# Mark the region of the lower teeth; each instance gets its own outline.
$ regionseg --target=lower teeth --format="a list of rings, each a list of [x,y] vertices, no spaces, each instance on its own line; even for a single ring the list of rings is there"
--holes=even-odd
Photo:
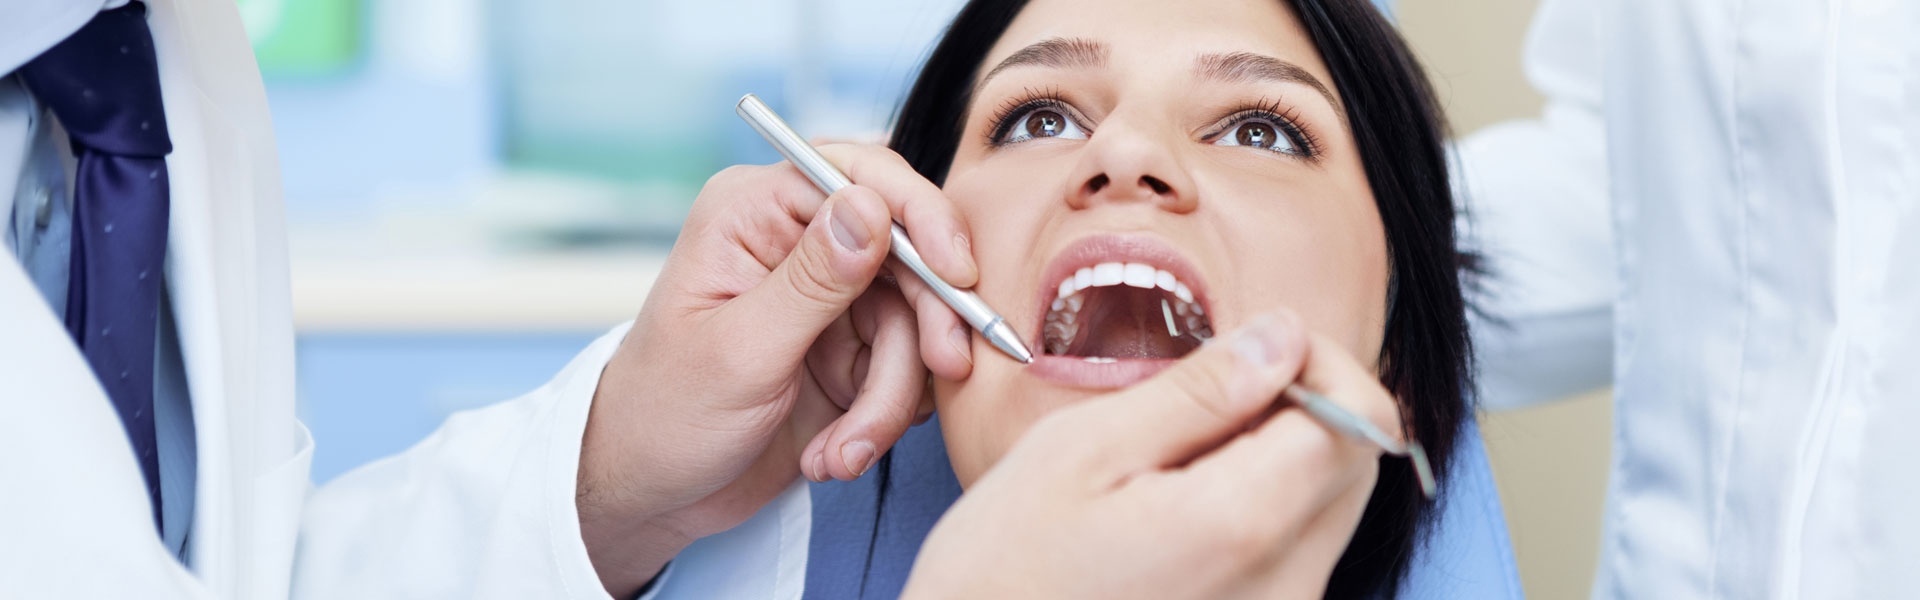
[[[1046,314],[1042,344],[1044,353],[1051,355],[1067,355],[1081,332],[1083,324],[1080,313],[1086,301],[1086,296],[1080,292],[1070,296],[1054,300],[1050,311]],[[1213,336],[1210,322],[1198,304],[1179,300],[1163,298],[1160,302],[1161,319],[1155,320],[1163,321],[1168,335],[1176,339],[1187,337],[1202,343]],[[1115,362],[1115,357],[1083,357],[1088,363],[1103,364]]]

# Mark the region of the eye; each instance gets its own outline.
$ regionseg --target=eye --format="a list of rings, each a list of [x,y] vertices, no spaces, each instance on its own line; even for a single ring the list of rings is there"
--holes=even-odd
[[[1287,121],[1266,116],[1248,116],[1231,125],[1216,138],[1213,143],[1223,146],[1243,146],[1269,150],[1295,156],[1306,156],[1308,152],[1301,132]]]
[[[1061,109],[1056,106],[1040,105],[1028,109],[1011,122],[1001,128],[1003,132],[998,139],[999,144],[1013,143],[1040,138],[1086,139],[1089,135]]]

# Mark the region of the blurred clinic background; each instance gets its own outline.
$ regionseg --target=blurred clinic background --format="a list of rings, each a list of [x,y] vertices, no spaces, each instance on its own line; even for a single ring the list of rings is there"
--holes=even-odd
[[[923,56],[960,0],[735,0],[724,2],[589,0],[238,0],[266,82],[280,150],[290,224],[301,412],[318,441],[312,475],[318,483],[417,442],[452,412],[510,398],[538,386],[598,333],[636,313],[703,180],[727,164],[772,162],[778,158],[732,112],[732,103],[747,91],[759,94],[809,136],[879,137]],[[1482,416],[1527,591],[1542,599],[1585,595],[1595,557],[1610,424],[1608,398],[1600,395]],[[1535,0],[1402,0],[1389,8],[1432,71],[1458,133],[1537,113],[1542,103],[1522,77],[1520,50]]]

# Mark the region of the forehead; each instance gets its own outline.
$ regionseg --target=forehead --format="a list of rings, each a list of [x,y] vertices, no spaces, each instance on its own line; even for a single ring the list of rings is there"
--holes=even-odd
[[[1010,56],[1031,44],[1054,38],[1076,38],[1098,42],[1106,48],[1112,70],[1122,73],[1161,73],[1171,69],[1188,69],[1196,56],[1212,53],[1251,52],[1293,62],[1324,82],[1332,81],[1309,37],[1284,0],[1034,0],[1028,3],[989,53],[980,70],[981,76]]]

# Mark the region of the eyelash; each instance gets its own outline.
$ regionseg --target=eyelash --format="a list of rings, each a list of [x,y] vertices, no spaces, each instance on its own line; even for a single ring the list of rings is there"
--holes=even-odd
[[[1256,104],[1243,105],[1232,110],[1224,123],[1202,137],[1210,142],[1250,121],[1266,120],[1278,127],[1300,151],[1297,156],[1311,160],[1319,155],[1319,141],[1316,135],[1299,120],[1297,109],[1285,105],[1278,99],[1266,99]],[[991,147],[1002,147],[1015,142],[1005,141],[1013,126],[1023,117],[1037,109],[1046,108],[1055,109],[1073,119],[1078,118],[1057,90],[1052,88],[1036,90],[1030,88],[1000,105],[993,115],[987,141]]]
[[[1036,91],[1028,87],[1022,94],[1003,103],[996,111],[990,122],[992,126],[987,141],[991,147],[1001,147],[1014,142],[1005,141],[1013,126],[1025,115],[1041,108],[1050,108],[1055,109],[1073,119],[1078,115],[1069,108],[1057,89],[1051,88]]]
[[[1299,150],[1297,157],[1312,159],[1319,155],[1319,139],[1299,118],[1297,109],[1283,104],[1279,99],[1270,99],[1254,105],[1244,106],[1232,112],[1224,124],[1203,137],[1210,141],[1217,140],[1221,136],[1250,121],[1264,120],[1272,123],[1280,129]]]

